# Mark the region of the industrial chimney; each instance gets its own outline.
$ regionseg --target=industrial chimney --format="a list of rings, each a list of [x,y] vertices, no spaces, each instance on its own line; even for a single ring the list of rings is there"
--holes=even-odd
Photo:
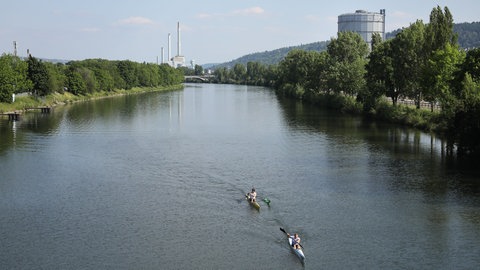
[[[181,56],[181,46],[180,29],[180,24],[181,23],[177,22],[177,56]]]
[[[171,58],[171,35],[169,32],[168,37],[168,58],[167,58],[169,63],[171,63],[172,59]]]
[[[174,67],[184,67],[185,65],[185,58],[182,54],[181,56],[181,37],[180,28],[180,24],[181,23],[177,22],[177,55],[172,58]]]

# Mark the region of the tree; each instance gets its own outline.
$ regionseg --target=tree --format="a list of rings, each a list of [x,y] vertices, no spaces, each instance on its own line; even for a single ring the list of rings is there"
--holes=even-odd
[[[204,73],[203,67],[200,65],[196,64],[194,68],[194,74],[198,76],[201,75],[205,74]]]
[[[424,84],[428,85],[428,89],[425,93],[425,99],[433,104],[439,100],[444,111],[452,113],[454,112],[456,100],[455,94],[452,87],[454,79],[460,68],[460,64],[465,60],[465,53],[458,48],[458,46],[453,46],[447,43],[446,46],[442,49],[437,50],[428,61],[425,70],[425,80]]]
[[[247,65],[246,83],[252,85],[264,85],[265,81],[265,73],[266,69],[264,65],[258,62],[248,62]]]
[[[66,72],[67,85],[68,91],[76,95],[82,95],[86,94],[87,90],[87,86],[82,76],[75,67],[71,66],[67,69],[69,70]]]
[[[424,36],[425,26],[421,20],[417,20],[414,24],[412,24],[407,28],[400,32],[392,41],[391,52],[393,71],[393,83],[394,85],[393,92],[386,93],[391,97],[395,105],[398,97],[410,97],[414,99],[419,109],[422,96],[420,81],[425,60],[424,53]]]
[[[477,135],[480,134],[480,84],[474,81],[468,72],[463,81],[461,94],[459,97],[459,101],[456,108],[454,117],[449,118],[450,123],[449,128],[450,141],[457,141],[458,148],[458,152],[460,155],[467,154],[476,156],[480,156],[480,137]],[[454,140],[450,138],[454,136]]]
[[[279,70],[278,68],[279,77],[277,82],[280,86],[286,84],[297,84],[303,82],[304,78],[306,78],[307,72],[307,68],[304,61],[307,52],[302,50],[291,50],[287,55],[279,64]]]
[[[7,55],[3,55],[0,58],[0,102],[8,102],[8,103],[12,102],[12,95],[14,92],[16,85],[14,72],[12,64],[10,58],[12,57]]]
[[[41,96],[44,96],[52,92],[49,86],[49,74],[45,64],[39,60],[34,57],[30,55],[27,60],[28,66],[28,78],[32,81],[33,85],[33,89],[35,93]]]
[[[118,61],[117,64],[118,73],[125,83],[125,87],[126,89],[130,89],[133,87],[138,85],[138,83],[136,65],[134,62],[127,60],[123,61]]]
[[[64,92],[64,88],[66,85],[65,67],[63,64],[62,64],[45,63],[48,73],[48,88],[53,92],[63,93]]]
[[[215,69],[214,74],[219,83],[224,83],[228,82],[229,78],[228,71],[226,67],[223,67]]]
[[[448,8],[449,7],[445,7],[443,12],[439,5],[432,10],[430,14],[430,21],[426,28],[426,51],[430,52],[434,52],[440,49],[442,49],[448,44],[453,45],[457,44],[458,37],[454,32],[453,27],[454,29],[453,17]]]
[[[365,59],[369,52],[368,44],[365,42],[359,34],[355,32],[348,31],[346,32],[339,32],[337,38],[332,38],[330,42],[327,46],[327,51],[332,59],[338,62],[353,62],[358,59]]]
[[[454,74],[450,72],[456,72],[456,65],[464,60],[458,57],[462,57],[458,51],[457,36],[453,30],[453,19],[452,15],[446,6],[444,11],[438,6],[432,10],[430,17],[430,22],[425,28],[423,52],[418,58],[424,59],[422,75],[419,81],[424,94],[424,99],[431,102],[433,111],[433,105],[439,98],[442,103],[442,110],[447,108],[453,97],[450,87],[455,84],[452,84]]]
[[[32,88],[32,83],[27,77],[28,64],[24,61],[17,57],[7,54],[3,54],[0,58],[0,102],[12,102],[12,93],[18,93]]]
[[[376,103],[377,99],[383,95],[389,96],[391,97],[395,91],[393,76],[393,71],[391,46],[392,40],[388,40],[383,43],[379,34],[374,34],[372,37],[372,51],[368,58],[369,60],[366,66],[367,73],[366,74],[366,82],[367,86],[361,95],[361,99],[363,102],[365,111],[369,111]],[[391,100],[396,104],[396,98]]]
[[[338,93],[342,92],[348,95],[354,96],[365,87],[365,71],[366,60],[369,50],[367,44],[358,33],[350,32],[340,32],[337,39],[333,38],[327,47],[327,51],[330,60],[328,72],[328,88],[333,90]]]
[[[478,48],[467,51],[465,60],[461,67],[461,74],[464,74],[469,73],[474,81],[479,82],[480,82],[480,48]]]
[[[246,78],[247,70],[245,66],[242,64],[238,63],[234,65],[233,70],[233,79],[234,79],[236,83],[244,83]]]

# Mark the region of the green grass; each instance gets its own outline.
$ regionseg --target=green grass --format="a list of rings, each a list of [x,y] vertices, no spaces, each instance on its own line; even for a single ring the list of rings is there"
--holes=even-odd
[[[371,118],[391,123],[414,127],[427,132],[441,132],[445,131],[446,124],[442,121],[441,112],[437,110],[432,112],[426,108],[422,108],[418,109],[414,106],[404,105],[398,105],[394,106],[388,99],[379,99],[374,108],[367,113]],[[366,114],[363,111],[363,104],[359,102],[353,97],[349,96],[324,93],[316,93],[314,94],[305,95],[303,100],[315,104],[319,106],[349,114],[356,115]]]
[[[423,108],[418,109],[414,107],[406,105],[397,105],[395,106],[391,103],[387,101],[379,101],[376,106],[370,113],[374,118],[385,121],[394,123],[414,127],[426,131],[437,131],[441,130],[444,125],[440,121],[440,112],[438,111],[431,112],[429,109]]]
[[[44,97],[25,96],[17,97],[14,103],[0,103],[0,113],[3,113],[17,111],[24,111],[30,108],[36,108],[44,106],[54,106],[82,101],[109,97],[113,96],[135,94],[147,92],[164,91],[170,91],[182,89],[184,85],[174,85],[176,86],[156,87],[137,87],[127,90],[122,89],[111,91],[101,91],[86,95],[75,95],[68,92],[62,93],[56,93],[50,94]]]

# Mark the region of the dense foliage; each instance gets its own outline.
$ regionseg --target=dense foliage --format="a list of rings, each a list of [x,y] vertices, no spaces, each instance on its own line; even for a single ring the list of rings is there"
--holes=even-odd
[[[76,95],[84,95],[91,94],[102,91],[112,91],[115,89],[130,89],[134,87],[157,87],[175,85],[182,83],[184,79],[182,71],[173,68],[167,65],[160,65],[144,63],[138,63],[127,60],[121,61],[112,61],[100,59],[89,59],[81,61],[73,61],[66,64],[55,64],[47,62],[43,62],[34,57],[30,56],[25,60],[19,58],[8,54],[3,54],[0,58],[0,102],[12,102],[12,93],[29,92],[33,93],[37,96],[44,96],[56,92],[61,93],[64,91],[68,91]]]

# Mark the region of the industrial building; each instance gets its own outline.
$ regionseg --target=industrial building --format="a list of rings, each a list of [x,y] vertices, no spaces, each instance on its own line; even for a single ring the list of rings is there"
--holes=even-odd
[[[385,9],[381,9],[380,13],[374,12],[369,12],[362,10],[358,10],[354,13],[349,13],[338,16],[338,32],[352,31],[360,34],[365,41],[371,46],[372,35],[375,33],[379,33],[383,40],[385,39]]]
[[[181,53],[181,35],[180,37],[181,31],[180,26],[180,22],[178,22],[177,25],[177,55],[176,55],[172,57],[171,54],[171,35],[169,32],[168,37],[168,53],[167,57],[169,65],[176,68],[178,67],[182,67],[186,66],[186,61],[185,57]],[[164,49],[162,46],[161,51],[161,64],[165,63],[164,56]]]

